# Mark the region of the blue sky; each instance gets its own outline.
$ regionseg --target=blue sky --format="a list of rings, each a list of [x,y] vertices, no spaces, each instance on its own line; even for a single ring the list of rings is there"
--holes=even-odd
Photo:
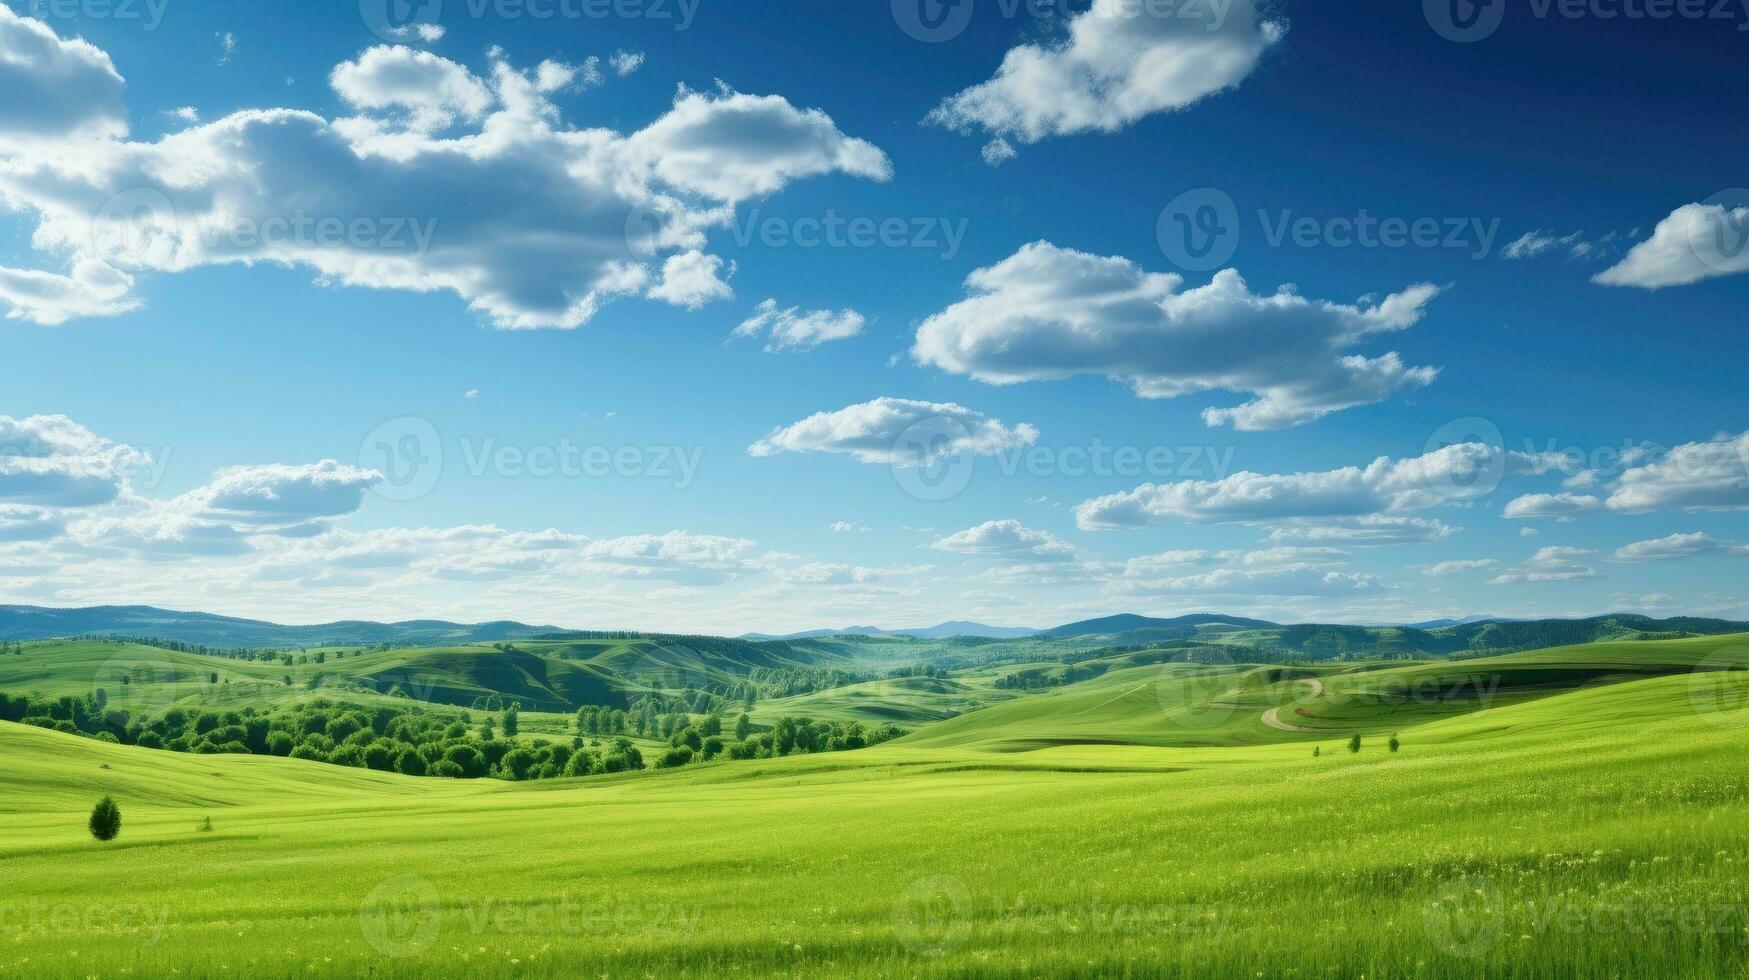
[[[395,34],[377,0],[319,12],[303,4],[12,2],[0,30],[0,364],[0,600],[62,606],[135,601],[295,621],[423,616],[732,632],[967,618],[1036,626],[1112,612],[1228,611],[1292,620],[1407,621],[1462,614],[1563,615],[1619,610],[1749,617],[1742,576],[1749,537],[1749,420],[1728,368],[1747,362],[1742,145],[1744,10],[1682,5],[1660,19],[1611,0],[1553,6],[1497,0],[1461,41],[1442,6],[1119,0],[1036,9],[997,0],[920,8],[947,26],[922,32],[916,2],[814,5],[627,0],[616,16],[588,3],[428,2]]]

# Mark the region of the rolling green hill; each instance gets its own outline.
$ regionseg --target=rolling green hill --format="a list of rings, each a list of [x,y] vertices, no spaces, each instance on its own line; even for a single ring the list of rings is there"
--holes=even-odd
[[[1055,689],[1020,692],[872,749],[538,783],[418,779],[278,758],[174,755],[0,723],[0,856],[30,901],[9,906],[0,972],[21,975],[449,976],[454,975],[1008,976],[1045,974],[1163,976],[1727,976],[1749,969],[1740,828],[1749,820],[1749,669],[1749,636],[1600,644],[1465,661],[1277,666],[1138,664]],[[899,701],[988,691],[1006,666],[896,686]],[[120,839],[99,845],[84,830],[85,813],[98,795],[114,795],[125,817]],[[1270,709],[1291,709],[1315,734],[1272,729],[1259,719]],[[845,688],[820,709],[861,710],[859,692]],[[1476,678],[1496,681],[1485,704],[1467,694]],[[1345,749],[1349,731],[1366,732],[1360,752]]]

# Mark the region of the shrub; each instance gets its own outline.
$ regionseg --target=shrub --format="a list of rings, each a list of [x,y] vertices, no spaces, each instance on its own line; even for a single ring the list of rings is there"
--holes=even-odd
[[[1400,747],[1400,742],[1398,736],[1393,734],[1388,742],[1388,748],[1391,753],[1397,753]]]
[[[693,760],[693,751],[690,747],[683,745],[668,749],[658,762],[658,768],[675,768],[684,766]]]
[[[425,761],[418,751],[408,748],[401,753],[396,761],[396,768],[400,773],[411,776],[424,776],[427,772],[427,766]]]
[[[93,809],[88,824],[90,832],[97,840],[106,842],[112,840],[119,834],[122,820],[119,808],[112,798],[105,796]]]
[[[1358,753],[1361,749],[1362,742],[1360,734],[1356,733],[1351,738],[1348,744],[1348,748],[1351,753]]]

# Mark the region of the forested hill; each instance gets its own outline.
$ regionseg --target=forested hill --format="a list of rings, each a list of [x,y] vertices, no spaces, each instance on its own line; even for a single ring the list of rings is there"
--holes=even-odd
[[[75,609],[57,609],[28,606],[0,606],[0,640],[23,640],[92,635],[152,637],[211,647],[264,647],[367,646],[381,643],[435,645],[509,641],[554,632],[556,628],[505,621],[472,624],[425,620],[390,623],[347,621],[296,627],[196,612],[179,612],[144,606],[104,606]]]

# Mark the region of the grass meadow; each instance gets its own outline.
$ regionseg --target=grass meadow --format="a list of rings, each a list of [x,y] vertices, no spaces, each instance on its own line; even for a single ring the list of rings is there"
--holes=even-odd
[[[188,755],[113,745],[35,728],[0,723],[0,976],[639,976],[1452,976],[1507,975],[1709,977],[1741,974],[1749,963],[1749,672],[1722,669],[1749,658],[1749,637],[1579,647],[1482,661],[1317,671],[1325,690],[1252,668],[1139,667],[1042,694],[1000,700],[867,750],[538,783],[422,779],[271,757]],[[92,802],[107,793],[124,809],[122,836],[99,844],[84,829]],[[1487,696],[1465,701],[1453,677],[1497,680]],[[1311,732],[1286,732],[1258,721],[1270,706]]]

